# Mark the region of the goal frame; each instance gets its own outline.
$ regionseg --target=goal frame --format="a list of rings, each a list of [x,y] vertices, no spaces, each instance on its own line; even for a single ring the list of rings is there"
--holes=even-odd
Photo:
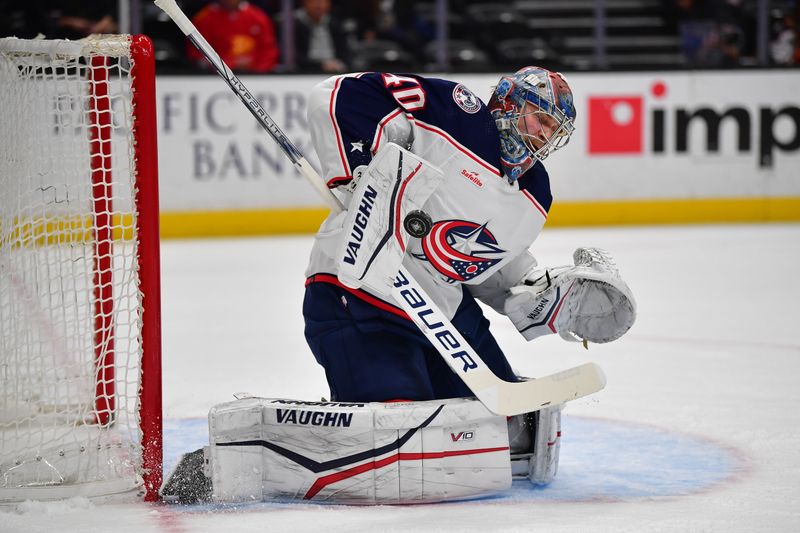
[[[132,118],[131,135],[135,160],[133,182],[134,219],[140,298],[140,345],[138,410],[135,414],[139,432],[141,452],[141,474],[145,501],[158,501],[163,472],[160,271],[160,248],[156,102],[155,57],[151,40],[145,35],[108,36],[112,38],[128,38],[129,44]],[[111,192],[112,182],[112,157],[125,156],[112,154],[112,118],[107,67],[110,59],[102,55],[90,55],[86,61],[89,86],[93,88],[89,98],[88,129],[92,163],[91,182],[91,198],[94,224],[90,228],[95,237],[93,247],[94,336],[95,340],[94,364],[96,371],[94,417],[97,424],[103,426],[112,424],[115,410],[114,338],[111,255],[115,230]],[[65,52],[80,49],[80,41],[49,41],[1,39],[5,51],[58,53],[62,47]],[[39,496],[60,498],[71,496],[68,485],[48,493],[37,487],[17,489],[21,497],[35,499]]]
[[[131,36],[132,75],[133,80],[132,103],[134,109],[133,134],[135,141],[134,151],[136,155],[135,202],[138,208],[138,216],[136,222],[137,236],[139,240],[138,249],[147,251],[139,256],[140,287],[143,292],[141,382],[139,423],[142,434],[142,462],[146,501],[158,501],[163,472],[162,377],[161,358],[160,242],[156,102],[155,55],[151,40],[143,35]],[[111,114],[104,114],[109,121]]]

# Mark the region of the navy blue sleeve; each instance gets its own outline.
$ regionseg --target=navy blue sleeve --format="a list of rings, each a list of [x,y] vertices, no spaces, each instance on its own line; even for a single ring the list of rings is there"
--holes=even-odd
[[[450,81],[404,74],[400,75],[385,73],[366,73],[356,77],[343,78],[336,95],[335,117],[351,169],[369,163],[371,156],[369,149],[373,144],[380,122],[395,113],[405,113],[414,118],[417,127],[434,131],[447,137],[500,171],[499,140],[495,124],[484,103],[465,86]]]
[[[380,74],[370,73],[357,78],[353,77],[343,78],[336,95],[335,114],[336,124],[340,132],[347,159],[351,169],[368,164],[372,158],[370,151],[378,125],[384,118],[399,108],[398,104],[386,90],[380,80]]]
[[[426,94],[427,104],[423,109],[412,111],[412,115],[422,123],[421,127],[431,126],[445,132],[459,144],[492,166],[500,172],[500,148],[499,137],[495,123],[484,103],[465,86],[451,81],[432,78],[419,78],[420,82]]]
[[[530,193],[545,210],[549,212],[552,202],[552,197],[548,172],[540,161],[536,161],[535,164],[518,179],[518,183],[521,190],[525,190]]]

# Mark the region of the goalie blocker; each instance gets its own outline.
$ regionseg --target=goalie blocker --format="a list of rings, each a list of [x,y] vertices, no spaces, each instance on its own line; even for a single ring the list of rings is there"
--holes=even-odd
[[[443,178],[442,171],[425,160],[393,143],[387,143],[375,156],[368,166],[357,168],[354,172],[354,190],[348,204],[349,209],[342,214],[344,237],[339,247],[338,277],[341,282],[351,288],[366,288],[385,298],[390,297],[392,287],[406,253],[409,237],[421,237],[430,230],[431,218],[422,210],[425,203],[440,184]]]
[[[418,402],[367,403],[306,402],[282,399],[246,398],[214,406],[209,413],[210,446],[184,456],[161,489],[166,502],[189,503],[205,500],[223,503],[263,501],[302,500],[356,504],[398,504],[447,501],[487,495],[510,488],[512,477],[527,477],[539,485],[551,481],[557,470],[560,429],[560,406],[508,419],[491,413],[477,400],[464,398]]]

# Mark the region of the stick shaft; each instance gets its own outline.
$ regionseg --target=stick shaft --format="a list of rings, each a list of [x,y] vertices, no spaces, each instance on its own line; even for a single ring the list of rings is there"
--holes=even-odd
[[[314,187],[329,207],[336,213],[343,211],[343,206],[333,194],[319,175],[308,162],[299,150],[278,126],[240,79],[230,69],[194,25],[177,5],[174,0],[155,0],[155,4],[165,12],[171,18],[203,56],[207,59],[245,106],[283,151],[298,170]]]

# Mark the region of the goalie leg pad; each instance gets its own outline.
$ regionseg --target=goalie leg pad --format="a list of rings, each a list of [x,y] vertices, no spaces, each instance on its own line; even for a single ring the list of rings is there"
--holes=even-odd
[[[213,500],[219,502],[240,502],[270,500],[305,500],[357,504],[397,504],[444,501],[484,495],[507,489],[512,484],[506,418],[491,413],[476,399],[460,399],[399,403],[340,403],[302,402],[279,399],[248,398],[215,406],[209,414],[210,434],[209,465],[213,488]]]
[[[534,454],[529,463],[529,480],[536,485],[546,485],[552,481],[557,473],[560,450],[561,432],[561,411],[563,406],[558,405],[535,412],[536,422],[534,444]]]
[[[509,434],[513,434],[511,440],[511,463],[513,478],[518,479],[526,478],[535,485],[547,485],[552,481],[557,473],[560,451],[561,429],[561,416],[562,404],[534,412],[512,417],[508,420]]]

